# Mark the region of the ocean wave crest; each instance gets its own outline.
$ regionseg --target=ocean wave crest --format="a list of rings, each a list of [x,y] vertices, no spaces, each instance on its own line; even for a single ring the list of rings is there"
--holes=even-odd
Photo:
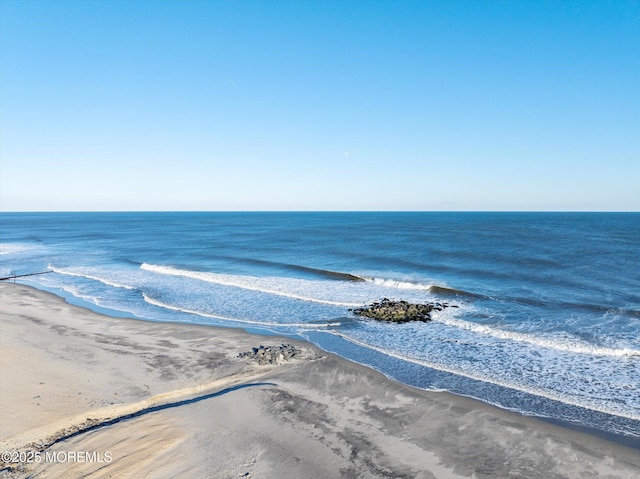
[[[166,303],[153,298],[145,293],[142,293],[144,301],[154,306],[175,311],[207,318],[233,322],[260,326],[277,327],[302,327],[306,328],[313,327],[320,327],[324,328],[331,327],[340,326],[341,322],[313,323],[287,323],[265,322],[244,319],[228,316],[208,313],[187,308],[184,308]]]
[[[477,334],[489,336],[499,339],[531,344],[540,347],[579,354],[614,357],[640,357],[640,351],[629,348],[614,348],[592,345],[576,339],[570,339],[554,338],[538,336],[531,334],[504,330],[463,320],[447,315],[434,316],[433,320],[440,323]]]
[[[406,281],[373,277],[363,277],[364,280],[372,283],[377,286],[391,288],[413,290],[422,290],[429,291],[433,285],[429,284],[417,283]]]
[[[422,290],[434,294],[441,295],[475,297],[480,296],[473,293],[461,290],[433,284],[409,281],[398,280],[385,278],[375,277],[359,276],[364,280],[377,286],[406,290]]]
[[[61,268],[57,268],[50,264],[49,264],[47,268],[54,272],[62,275],[69,276],[81,277],[92,280],[97,281],[109,286],[119,288],[130,290],[134,290],[137,289],[129,285],[125,285],[114,281],[110,279],[105,278],[91,274],[83,270],[77,268],[73,269]]]
[[[30,249],[32,247],[25,245],[21,244],[9,243],[0,243],[0,255],[4,255],[16,253],[26,250]]]
[[[293,271],[301,273],[306,273],[310,275],[325,279],[344,281],[356,281],[354,282],[365,281],[362,277],[353,274],[302,265],[282,262],[269,260],[230,255],[209,255],[209,257],[214,257],[226,260],[230,260],[236,263],[242,263],[264,267],[274,270],[285,271]]]
[[[143,263],[140,267],[141,269],[159,274],[184,277],[217,284],[226,286],[230,286],[258,292],[280,296],[298,300],[343,307],[354,307],[361,306],[361,303],[355,303],[335,301],[306,295],[295,292],[296,286],[301,285],[310,284],[311,281],[299,279],[262,277],[234,275],[178,269],[170,266],[165,266]],[[283,286],[279,289],[276,282]]]
[[[324,333],[334,335],[359,346],[376,351],[387,356],[415,364],[474,380],[489,383],[533,395],[542,397],[575,406],[607,414],[637,421],[640,420],[640,414],[636,411],[631,411],[625,408],[608,407],[600,403],[586,399],[580,399],[565,393],[521,384],[515,382],[471,372],[466,370],[426,360],[415,358],[363,342],[337,331],[328,330]],[[633,435],[640,437],[637,433]]]

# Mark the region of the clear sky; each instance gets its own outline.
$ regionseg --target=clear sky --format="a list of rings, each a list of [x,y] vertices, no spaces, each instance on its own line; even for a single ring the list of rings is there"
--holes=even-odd
[[[115,210],[587,210],[640,211],[640,1],[516,1],[335,1],[0,0],[0,211]]]

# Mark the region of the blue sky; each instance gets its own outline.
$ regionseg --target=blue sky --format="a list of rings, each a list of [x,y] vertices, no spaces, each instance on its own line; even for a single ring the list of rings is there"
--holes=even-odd
[[[640,211],[640,1],[266,1],[0,0],[0,211],[105,210],[535,210]]]

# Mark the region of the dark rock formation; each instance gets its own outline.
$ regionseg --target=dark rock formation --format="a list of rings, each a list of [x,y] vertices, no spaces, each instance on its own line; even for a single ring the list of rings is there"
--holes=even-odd
[[[431,311],[441,311],[448,307],[458,307],[456,306],[451,306],[447,303],[438,303],[416,304],[410,303],[406,301],[393,301],[386,298],[379,302],[375,302],[368,306],[351,310],[356,315],[389,322],[402,323],[412,321],[419,321],[426,322],[431,320]]]
[[[320,359],[318,355],[309,350],[299,348],[289,344],[282,344],[279,346],[265,346],[261,345],[255,349],[255,347],[250,351],[243,352],[237,355],[240,358],[245,358],[254,360],[260,365],[274,365],[281,364],[285,362],[297,359]]]

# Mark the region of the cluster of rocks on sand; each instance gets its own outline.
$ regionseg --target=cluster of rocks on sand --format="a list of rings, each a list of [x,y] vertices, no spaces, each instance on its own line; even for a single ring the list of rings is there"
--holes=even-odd
[[[420,321],[424,322],[431,321],[431,311],[441,311],[446,308],[451,307],[457,308],[458,306],[438,302],[422,304],[414,304],[403,300],[399,301],[394,301],[384,298],[379,302],[375,302],[367,306],[350,310],[356,315],[389,322],[402,323],[412,321]]]
[[[260,365],[278,365],[292,360],[301,359],[318,359],[321,357],[312,351],[294,346],[290,344],[283,343],[279,346],[261,346],[252,348],[252,350],[243,352],[237,355],[240,358],[244,358],[254,360]]]

